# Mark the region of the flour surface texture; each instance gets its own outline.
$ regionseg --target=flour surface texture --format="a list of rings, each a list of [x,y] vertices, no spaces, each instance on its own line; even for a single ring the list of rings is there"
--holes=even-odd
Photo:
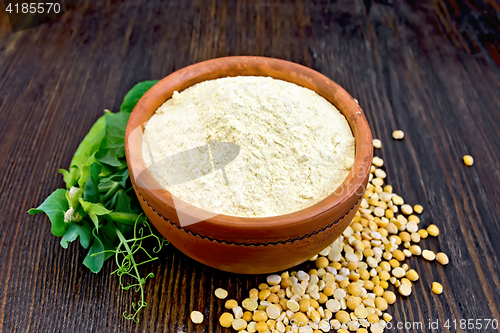
[[[285,81],[264,77],[242,76],[205,81],[188,88],[181,92],[177,92],[158,109],[145,126],[142,149],[145,162],[157,181],[179,199],[214,213],[245,217],[263,217],[287,214],[310,206],[320,201],[333,192],[346,178],[354,162],[355,150],[355,141],[346,119],[333,105],[313,91]],[[211,143],[229,142],[226,155],[232,158],[220,163],[220,153],[225,149],[223,144],[218,145],[218,161],[211,153]]]

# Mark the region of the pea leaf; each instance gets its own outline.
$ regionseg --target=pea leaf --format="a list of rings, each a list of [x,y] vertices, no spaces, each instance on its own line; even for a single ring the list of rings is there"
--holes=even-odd
[[[80,174],[79,170],[77,166],[72,166],[67,170],[63,169],[59,169],[59,173],[63,174],[63,179],[66,184],[67,189],[69,189],[72,187],[77,185]]]
[[[87,179],[84,190],[84,200],[88,202],[95,203],[100,202],[100,196],[98,186],[100,181],[99,176],[101,170],[101,166],[95,162],[90,165],[88,178]]]
[[[98,230],[99,226],[99,222],[98,217],[99,216],[111,213],[111,210],[106,209],[102,204],[98,203],[91,203],[86,201],[82,199],[80,199],[80,205],[81,203],[83,209],[88,215],[91,219],[94,224],[95,228]]]
[[[102,165],[100,176],[101,178],[110,176],[111,175],[117,170],[115,169],[117,168],[106,165]],[[102,183],[102,180],[101,181]]]
[[[100,239],[102,244],[103,244],[104,249],[110,251],[104,253],[104,258],[105,260],[114,255],[114,251],[113,253],[112,250],[116,250],[116,244],[119,242],[117,234],[114,225],[108,223],[108,224],[103,225],[101,229],[99,231],[99,239]]]
[[[96,160],[103,164],[105,164],[114,167],[119,167],[126,166],[124,140],[126,127],[130,114],[123,112],[115,113],[107,112],[105,115],[105,121],[104,136],[101,142],[99,149],[95,154]]]
[[[94,240],[90,248],[88,253],[83,262],[84,265],[89,268],[92,272],[96,273],[101,270],[105,259],[104,251],[104,247],[102,243],[98,237],[94,237]]]
[[[124,189],[126,186],[127,181],[129,178],[129,173],[128,168],[124,168],[126,169],[120,170],[106,177],[100,179],[100,185],[102,185],[108,182],[109,181],[118,182]]]
[[[71,161],[69,170],[60,169],[59,172],[63,174],[64,180],[68,189],[76,185],[83,174],[83,167],[90,164],[91,157],[98,149],[104,135],[105,116],[101,116],[92,127],[88,133],[84,138],[78,147]],[[84,177],[84,181],[88,178]]]
[[[150,81],[144,81],[137,84],[125,95],[124,100],[121,106],[121,111],[128,113],[131,113],[133,109],[141,97],[155,84],[160,80],[152,80]]]
[[[89,224],[84,221],[82,224],[74,222],[71,223],[66,232],[62,238],[60,243],[63,248],[67,248],[69,243],[70,242],[74,241],[79,238],[81,246],[85,248],[89,247],[92,237],[93,237],[92,232],[92,228]]]
[[[84,138],[78,147],[71,161],[71,166],[75,165],[79,167],[82,165],[86,165],[91,155],[97,151],[101,143],[104,133],[105,119],[105,115],[100,117],[92,127],[88,133]]]
[[[106,204],[107,208],[112,210],[118,212],[132,213],[133,211],[131,207],[132,199],[133,198],[129,197],[123,189],[119,189],[111,198]]]
[[[46,199],[39,207],[35,208],[29,210],[28,213],[32,215],[43,212],[47,214],[51,222],[51,230],[53,235],[58,236],[63,236],[68,228],[68,224],[64,222],[64,217],[65,213],[69,208],[69,206],[65,196],[67,191],[64,189],[57,189],[50,195]]]
[[[82,165],[80,171],[80,177],[78,181],[78,185],[80,188],[84,188],[86,184],[90,170],[90,165]]]

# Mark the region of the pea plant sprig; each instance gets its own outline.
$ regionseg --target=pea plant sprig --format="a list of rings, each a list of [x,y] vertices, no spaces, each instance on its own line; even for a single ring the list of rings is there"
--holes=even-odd
[[[131,289],[140,294],[140,299],[132,304],[132,311],[123,313],[125,318],[138,322],[138,314],[146,305],[144,287],[147,279],[153,277],[154,273],[149,273],[142,277],[139,270],[139,266],[157,259],[156,255],[168,242],[153,231],[142,211],[131,184],[125,156],[124,138],[127,122],[131,112],[138,101],[150,87],[158,81],[145,81],[134,86],[126,95],[118,113],[107,112],[96,121],[75,152],[68,170],[60,169],[66,185],[65,189],[56,189],[39,207],[28,210],[29,214],[45,213],[49,217],[52,234],[61,238],[60,245],[66,249],[70,243],[78,239],[81,246],[89,251],[82,263],[96,274],[101,270],[105,261],[114,256],[118,268],[111,273],[119,277],[120,286],[125,290]],[[153,244],[152,250],[146,249],[142,244],[146,241]],[[140,257],[146,258],[141,261]]]

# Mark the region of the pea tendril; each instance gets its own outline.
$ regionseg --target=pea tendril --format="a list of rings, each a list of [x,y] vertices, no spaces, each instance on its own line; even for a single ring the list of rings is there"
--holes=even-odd
[[[135,287],[135,292],[140,292],[140,300],[136,303],[132,302],[132,313],[123,312],[123,316],[127,319],[139,322],[137,317],[139,312],[147,305],[144,294],[144,286],[148,278],[154,278],[154,273],[148,273],[143,279],[139,273],[138,266],[143,265],[159,258],[153,257],[142,245],[143,241],[147,239],[152,238],[155,244],[152,252],[156,254],[166,245],[166,240],[155,235],[149,224],[145,221],[139,225],[137,219],[134,226],[134,234],[132,238],[126,239],[117,226],[112,221],[111,224],[115,229],[120,242],[115,250],[105,250],[92,255],[94,256],[103,253],[111,253],[115,255],[115,260],[118,268],[110,274],[116,274],[119,278],[119,283],[123,290],[128,290]],[[134,259],[138,252],[142,252],[148,259],[138,262]],[[135,283],[125,282],[124,278],[129,277],[136,281]]]

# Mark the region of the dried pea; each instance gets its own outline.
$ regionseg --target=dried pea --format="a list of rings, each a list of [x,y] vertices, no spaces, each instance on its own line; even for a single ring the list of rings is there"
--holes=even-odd
[[[232,314],[228,312],[227,312],[225,313],[224,313],[220,316],[219,321],[220,325],[226,328],[228,328],[232,326],[232,321],[233,323],[234,318]]]
[[[402,140],[404,137],[404,132],[401,130],[395,130],[394,132],[393,130],[392,137],[396,140]]]
[[[440,294],[443,292],[443,288],[441,284],[437,282],[433,282],[431,288],[434,293],[439,295]]]
[[[448,256],[444,253],[442,252],[440,252],[436,254],[436,261],[437,261],[442,265],[447,265],[449,262]]]
[[[198,324],[202,323],[204,319],[204,317],[202,313],[198,311],[192,311],[190,315],[190,318],[193,323]]]
[[[463,157],[463,161],[466,166],[472,166],[474,162],[474,160],[472,156],[468,155],[464,155]]]

